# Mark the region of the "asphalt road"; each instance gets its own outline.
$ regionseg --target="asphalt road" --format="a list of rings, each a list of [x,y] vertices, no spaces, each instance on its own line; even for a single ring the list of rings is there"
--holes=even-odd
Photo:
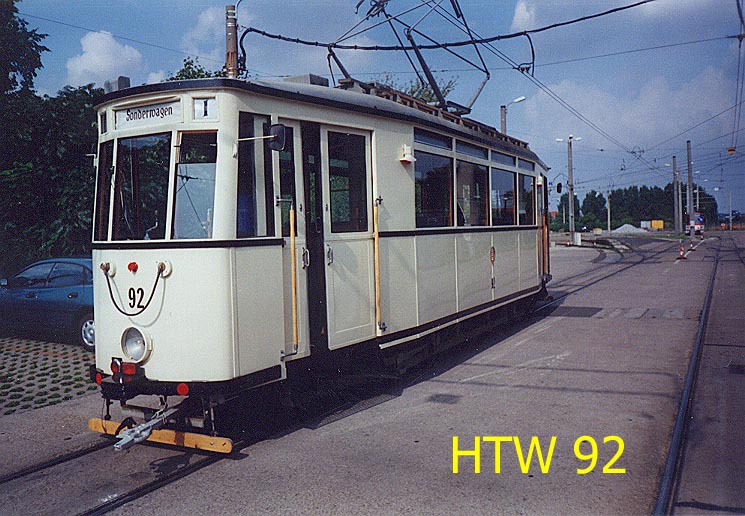
[[[244,448],[236,458],[220,462],[119,509],[115,514],[541,514],[650,514],[654,502],[711,267],[711,252],[702,247],[685,261],[677,261],[677,244],[632,238],[628,254],[584,248],[552,248],[552,295],[570,295],[525,323],[514,324],[437,360],[418,380],[397,391],[365,401],[366,408],[294,428]],[[52,406],[0,416],[0,475],[97,441],[98,437],[86,431],[86,418],[102,413],[97,393]],[[75,474],[95,480],[106,470],[107,474],[136,475],[116,468],[119,455],[111,451],[110,460],[103,459],[98,469]],[[45,496],[75,497],[69,490],[44,487]],[[165,459],[145,452],[145,467]],[[745,326],[740,318],[725,324]],[[474,455],[478,441],[479,473]],[[730,501],[722,507],[738,507]]]

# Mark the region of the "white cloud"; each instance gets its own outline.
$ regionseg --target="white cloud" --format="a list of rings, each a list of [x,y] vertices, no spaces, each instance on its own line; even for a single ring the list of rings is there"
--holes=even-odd
[[[220,7],[212,7],[200,13],[195,21],[195,25],[185,33],[182,39],[181,46],[184,51],[193,56],[198,56],[220,62],[224,61],[225,23],[225,9]],[[220,67],[211,62],[209,63],[200,63],[207,68],[210,69]]]
[[[513,19],[510,30],[516,32],[532,28],[536,28],[536,7],[529,5],[528,0],[519,0],[515,7]]]
[[[688,129],[722,111],[722,107],[731,104],[733,84],[726,79],[722,70],[709,66],[691,80],[675,88],[664,78],[660,77],[650,78],[633,97],[623,97],[610,93],[592,85],[580,84],[571,80],[564,80],[548,87],[598,126],[628,147],[649,147]],[[550,137],[562,137],[569,134],[581,135],[592,148],[608,148],[613,145],[544,94],[539,94],[526,101],[526,114],[534,126],[551,127]],[[725,117],[711,121],[712,125],[729,123]],[[684,141],[691,136],[680,137]]]
[[[138,50],[130,46],[119,44],[109,32],[88,32],[81,40],[82,54],[78,55],[67,60],[67,83],[71,85],[76,86],[92,83],[102,86],[105,81],[121,75],[133,76],[142,72],[143,67],[142,56]]]
[[[162,70],[157,70],[159,71],[149,73],[145,82],[147,84],[151,84],[163,82],[167,77],[167,73]]]

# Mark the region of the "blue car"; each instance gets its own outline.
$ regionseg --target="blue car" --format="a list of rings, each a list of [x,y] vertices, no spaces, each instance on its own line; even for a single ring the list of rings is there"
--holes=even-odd
[[[74,336],[75,340],[88,351],[95,350],[95,339],[93,307],[92,261],[90,258],[53,258],[31,264],[11,278],[0,280],[0,327],[34,331],[43,330],[56,332],[62,331],[66,335]]]

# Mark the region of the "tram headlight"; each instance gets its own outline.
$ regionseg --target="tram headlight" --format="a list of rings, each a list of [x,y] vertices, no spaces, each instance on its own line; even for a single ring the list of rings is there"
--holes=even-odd
[[[137,363],[141,362],[147,358],[151,349],[149,340],[143,332],[133,327],[129,327],[123,334],[121,344],[122,350],[127,358]]]

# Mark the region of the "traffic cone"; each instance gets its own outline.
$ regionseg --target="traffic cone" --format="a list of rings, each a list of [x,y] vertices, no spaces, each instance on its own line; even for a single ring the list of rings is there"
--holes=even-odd
[[[689,240],[689,251],[695,251],[695,250],[692,240]]]
[[[679,244],[679,256],[675,259],[678,260],[683,260],[687,259],[684,252],[682,240],[681,240]]]

